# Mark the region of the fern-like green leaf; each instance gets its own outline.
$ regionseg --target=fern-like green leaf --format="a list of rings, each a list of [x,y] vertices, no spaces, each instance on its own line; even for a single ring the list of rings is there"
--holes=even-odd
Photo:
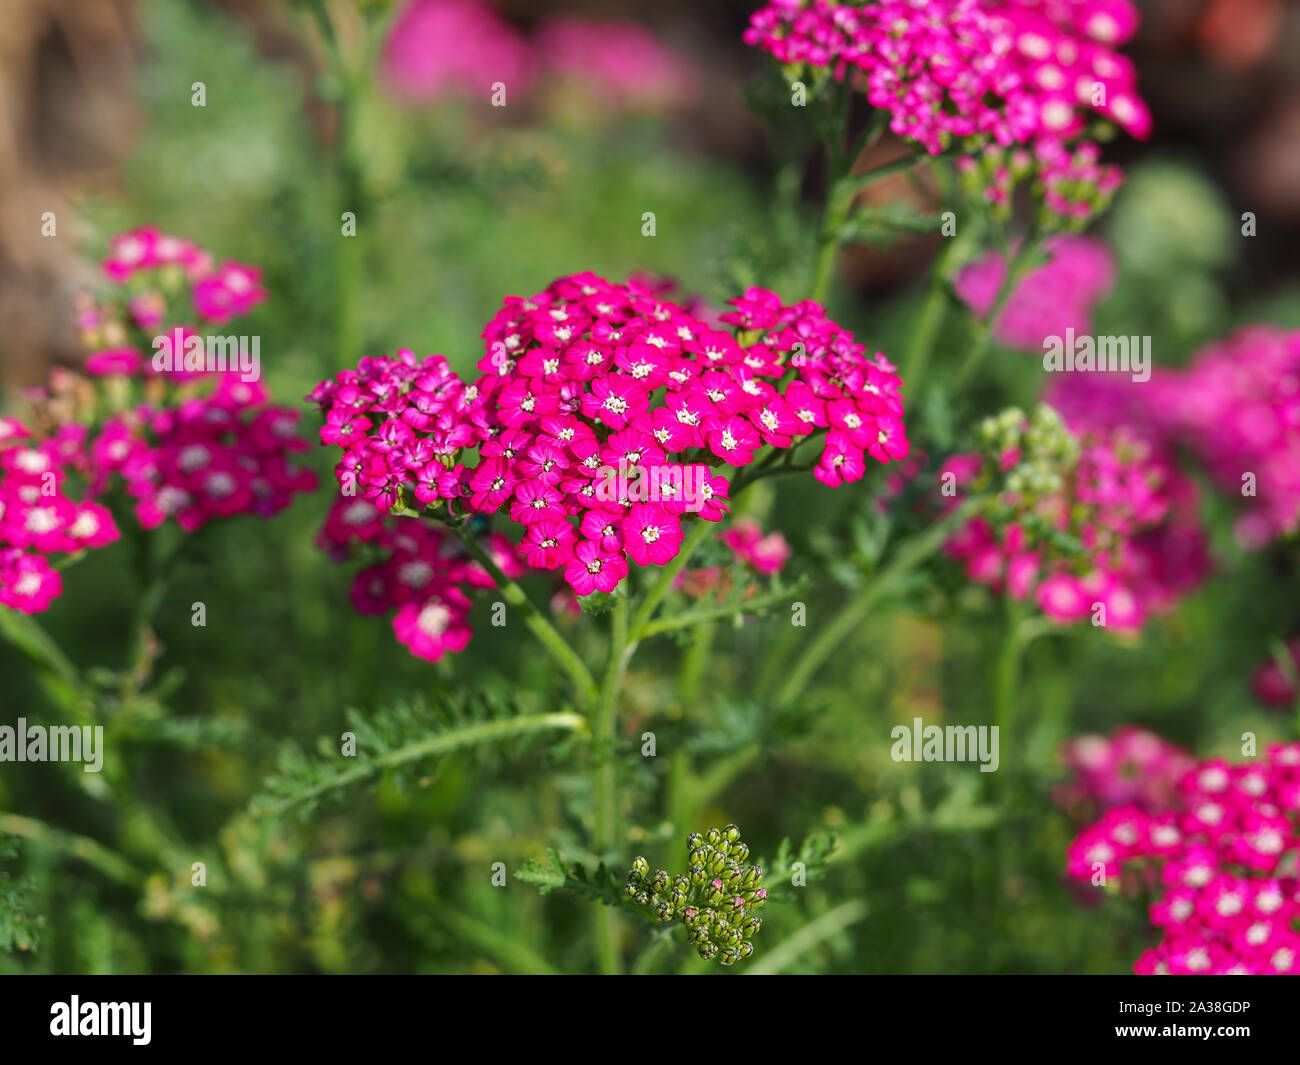
[[[347,714],[347,730],[355,735],[355,752],[347,754],[325,741],[314,758],[291,746],[282,753],[278,773],[269,779],[249,807],[255,816],[279,816],[294,808],[312,809],[320,800],[367,782],[388,770],[409,766],[465,749],[502,747],[554,731],[586,734],[586,720],[575,712],[519,713],[513,705],[484,697],[460,701],[448,701],[433,709],[423,703],[403,704],[367,716],[351,709]]]
[[[30,880],[14,878],[0,869],[0,951],[37,951],[40,933],[45,919],[35,912],[34,888]],[[11,859],[17,855],[17,847],[11,838],[0,836],[0,860]]]

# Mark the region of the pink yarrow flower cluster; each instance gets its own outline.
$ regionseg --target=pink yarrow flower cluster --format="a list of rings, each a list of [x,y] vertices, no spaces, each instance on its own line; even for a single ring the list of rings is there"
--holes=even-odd
[[[1002,493],[998,516],[976,516],[945,542],[945,554],[963,565],[968,579],[1019,600],[1031,598],[1051,620],[1067,625],[1093,616],[1108,629],[1138,631],[1150,616],[1168,611],[1202,580],[1208,568],[1206,541],[1196,519],[1196,488],[1167,455],[1148,440],[1125,429],[1080,434],[1077,461],[1060,472],[1060,487],[1030,501],[1014,490]],[[959,488],[976,480],[986,463],[978,453],[951,456],[941,469]],[[1082,550],[1080,556],[1055,549],[1053,538],[1067,536]],[[1020,461],[1015,452],[1002,456],[1001,467],[1008,471]]]
[[[88,352],[84,370],[92,376],[129,376],[154,375],[152,338],[179,330],[182,339],[199,335],[206,327],[222,325],[251,311],[268,297],[258,269],[232,260],[218,264],[210,253],[190,241],[163,233],[154,227],[144,227],[114,236],[101,269],[114,288],[101,299],[83,295],[76,322]],[[179,381],[206,375],[206,370],[177,367],[166,371]]]
[[[1067,850],[1067,872],[1083,882],[1095,883],[1102,872],[1108,881],[1127,871],[1144,873],[1159,893],[1148,913],[1163,939],[1139,957],[1133,969],[1140,974],[1210,975],[1217,974],[1294,974],[1300,971],[1300,883],[1295,872],[1300,852],[1300,744],[1270,746],[1264,760],[1234,766],[1218,758],[1199,762],[1184,773],[1169,801],[1146,809],[1136,805],[1115,806],[1078,834]]]
[[[1047,398],[1073,424],[1080,422],[1095,426],[1131,425],[1162,445],[1182,445],[1199,459],[1221,490],[1243,508],[1235,528],[1238,541],[1253,550],[1300,530],[1300,334],[1268,325],[1252,325],[1199,351],[1187,369],[1156,368],[1149,381],[1140,384],[1108,375],[1081,373],[1056,376]]]
[[[781,532],[775,531],[765,534],[757,522],[751,519],[741,519],[721,535],[722,542],[731,550],[736,561],[751,566],[759,575],[772,576],[781,571],[791,556],[790,546]]]
[[[395,20],[384,46],[381,64],[385,78],[398,94],[412,101],[448,95],[462,95],[489,98],[494,83],[502,82],[510,93],[524,90],[534,77],[534,62],[523,35],[482,0],[409,0]]]
[[[1062,759],[1072,777],[1054,792],[1058,805],[1069,811],[1086,811],[1093,817],[1115,806],[1132,805],[1149,812],[1166,808],[1175,796],[1178,783],[1195,764],[1195,758],[1188,752],[1145,729],[1128,726],[1117,729],[1111,736],[1091,734],[1071,739],[1063,745]]]
[[[539,84],[574,83],[600,108],[619,111],[680,105],[693,99],[699,79],[694,63],[663,45],[652,33],[636,23],[590,20],[567,15],[543,19],[530,40],[483,0],[409,0],[395,21],[383,48],[381,64],[384,78],[396,95],[412,102],[451,97],[490,101],[497,85],[504,86],[508,101]]]
[[[1144,139],[1152,129],[1149,111],[1137,91],[1133,63],[1115,50],[1132,36],[1139,19],[1130,0],[886,0],[857,4],[826,0],[775,0],[753,15],[743,40],[770,53],[783,64],[828,68],[837,80],[851,79],[862,87],[871,105],[891,114],[890,128],[934,155],[958,142],[966,153],[986,145],[989,151],[963,160],[963,177],[976,180],[991,203],[1006,206],[1014,182],[1030,173],[1036,174],[1047,210],[1079,224],[1103,205],[1121,181],[1118,169],[1101,165],[1098,146],[1081,138],[1101,119]]]
[[[0,418],[0,606],[29,614],[45,611],[62,592],[62,578],[50,558],[102,547],[117,540],[120,534],[108,510],[94,501],[72,498],[69,475],[84,432],[75,427],[63,427],[39,442],[22,422],[12,418]]]
[[[591,21],[570,16],[547,19],[538,29],[536,43],[541,65],[549,77],[576,82],[594,93],[604,106],[624,110],[640,107],[660,107],[680,105],[692,100],[697,90],[698,72],[690,61],[666,48],[650,31],[634,23]]]
[[[1126,0],[965,0],[880,0],[857,5],[825,0],[777,0],[753,14],[743,40],[770,53],[783,63],[829,67],[837,79],[859,74],[871,105],[891,112],[893,131],[918,142],[931,154],[941,153],[951,140],[985,135],[1002,145],[1029,144],[1040,138],[1060,142],[1084,133],[1089,115],[1102,116],[1142,139],[1150,133],[1150,114],[1137,92],[1133,64],[1113,49],[1130,39],[1138,24],[1137,10]]]
[[[468,620],[473,590],[494,588],[493,580],[480,564],[467,556],[460,544],[445,531],[427,523],[402,521],[365,498],[341,497],[334,502],[316,542],[339,561],[365,552],[374,560],[356,575],[350,592],[356,610],[369,616],[394,612],[392,623],[396,638],[414,655],[431,662],[464,649],[473,635]],[[528,570],[516,546],[500,534],[489,535],[483,548],[508,578],[516,579]]]
[[[1293,636],[1285,642],[1279,655],[1269,657],[1256,670],[1250,679],[1250,687],[1254,695],[1265,707],[1276,710],[1293,708],[1300,697],[1296,684],[1296,677],[1300,676],[1300,636]]]
[[[719,521],[727,511],[730,483],[717,468],[749,466],[765,448],[786,449],[825,431],[816,477],[831,487],[863,477],[867,455],[883,463],[907,454],[900,379],[883,355],[873,358],[813,302],[786,306],[774,292],[751,288],[721,318],[737,332],[714,328],[649,285],[611,283],[591,273],[559,279],[531,298],[510,297],[485,328],[481,376],[469,384],[457,377],[441,356],[371,358],[319,385],[310,397],[326,414],[321,440],[345,449],[336,472],[343,487],[385,509],[412,499],[426,506],[448,505],[452,514],[503,514],[522,527],[521,554],[532,568],[559,571],[577,595],[612,591],[633,565],[665,565],[677,555],[691,520]]]
[[[135,515],[142,528],[153,529],[172,518],[185,532],[193,532],[214,519],[250,514],[268,519],[288,506],[295,494],[312,491],[319,483],[313,471],[292,466],[292,454],[306,450],[309,443],[298,435],[300,412],[270,403],[261,384],[249,385],[224,376],[211,396],[186,398],[174,406],[143,404],[109,418],[88,448],[85,463],[98,490],[120,476],[134,504]]]
[[[1165,395],[1171,396],[1173,430],[1199,457],[1224,492],[1242,501],[1246,511],[1237,523],[1237,538],[1253,549],[1300,529],[1300,332],[1287,332],[1271,326],[1253,326],[1242,330],[1200,352],[1186,371],[1165,371]]]

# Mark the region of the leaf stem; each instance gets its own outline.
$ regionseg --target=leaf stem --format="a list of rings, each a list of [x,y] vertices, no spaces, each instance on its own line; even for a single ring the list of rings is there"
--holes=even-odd
[[[800,696],[813,675],[886,594],[892,591],[912,569],[939,549],[955,527],[969,518],[986,502],[982,497],[975,497],[966,501],[927,530],[914,536],[899,549],[892,562],[865,587],[849,600],[806,648],[790,669],[785,682],[778,690],[774,702],[778,708],[788,707]]]
[[[559,632],[546,619],[519,585],[508,577],[477,541],[464,521],[451,520],[443,522],[460,541],[467,551],[490,575],[508,604],[520,611],[525,623],[533,634],[571,679],[576,687],[581,705],[588,706],[594,701],[598,693],[596,682],[588,667]]]
[[[594,813],[594,849],[599,859],[603,860],[617,847],[618,825],[618,785],[614,753],[614,746],[617,729],[617,699],[627,664],[635,650],[635,644],[628,641],[628,605],[626,597],[619,595],[612,616],[610,644],[606,669],[599,695],[593,727],[594,736],[592,789]],[[617,914],[613,907],[599,906],[594,915],[598,957],[601,973],[617,974],[622,968],[618,939]]]
[[[714,529],[714,524],[698,518],[684,539],[678,553],[662,570],[657,580],[643,601],[631,623],[630,630],[633,647],[645,636],[645,630],[655,611],[670,591],[676,578],[702,543]]]

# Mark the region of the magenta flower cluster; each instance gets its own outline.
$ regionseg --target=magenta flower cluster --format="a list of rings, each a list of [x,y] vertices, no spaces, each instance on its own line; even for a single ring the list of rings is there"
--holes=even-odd
[[[1245,510],[1236,527],[1239,541],[1254,548],[1300,529],[1300,332],[1286,332],[1268,325],[1246,328],[1200,352],[1186,371],[1164,371],[1160,389],[1150,396],[1153,409],[1158,398],[1169,402],[1163,411],[1152,410],[1153,418],[1164,418],[1181,441],[1194,451],[1224,492],[1239,499]]]
[[[68,555],[109,544],[120,536],[109,510],[94,501],[72,498],[69,477],[82,436],[77,427],[68,427],[37,442],[27,427],[14,418],[0,418],[0,605],[30,614],[44,611],[62,592],[62,579],[50,556]]]
[[[635,23],[592,21],[572,16],[557,16],[543,22],[537,30],[537,47],[540,63],[549,76],[576,84],[600,101],[602,107],[620,110],[667,107],[685,104],[696,95],[699,76],[695,66],[683,56],[666,48],[650,31]]]
[[[185,398],[173,406],[144,404],[109,418],[88,448],[85,465],[98,491],[114,477],[122,478],[141,528],[152,529],[172,518],[185,532],[193,532],[211,520],[248,513],[267,519],[287,507],[295,494],[313,491],[319,482],[312,471],[292,465],[292,454],[306,450],[309,444],[298,434],[299,411],[268,403],[268,396],[261,384],[245,384],[225,374],[210,396]]]
[[[464,650],[473,632],[468,622],[471,591],[495,587],[492,578],[446,531],[427,523],[402,521],[365,498],[343,497],[336,499],[316,540],[337,561],[364,554],[373,560],[355,576],[351,591],[352,603],[361,614],[382,615],[395,612],[392,623],[396,638],[415,656],[431,661]],[[507,577],[515,580],[528,570],[515,545],[499,533],[490,533],[482,547]]]
[[[1138,958],[1134,968],[1138,974],[1294,974],[1300,971],[1300,883],[1295,872],[1300,852],[1300,744],[1270,746],[1264,760],[1235,766],[1220,759],[1203,760],[1184,772],[1169,800],[1148,806],[1114,806],[1073,840],[1067,851],[1067,872],[1084,882],[1097,883],[1102,872],[1109,882],[1126,871],[1146,880],[1159,894],[1149,909],[1151,923],[1163,938]]]
[[[533,58],[521,33],[481,0],[410,0],[394,22],[384,46],[383,66],[388,82],[402,95],[413,100],[452,94],[476,94],[488,99],[493,82],[503,82],[511,89],[521,89],[533,78]]]
[[[1237,502],[1242,512],[1236,526],[1237,539],[1248,548],[1259,548],[1300,528],[1300,334],[1269,325],[1251,325],[1200,350],[1186,369],[1156,368],[1149,381],[1138,383],[1101,374],[1059,375],[1046,399],[1072,423],[1082,422],[1092,426],[1130,425],[1162,446],[1180,445],[1196,457],[1225,495]]]
[[[1002,493],[1000,511],[1011,519],[978,516],[970,520],[945,543],[945,554],[963,564],[968,579],[1020,600],[1032,598],[1048,618],[1065,625],[1092,617],[1109,629],[1136,632],[1151,615],[1165,612],[1203,580],[1209,565],[1205,539],[1196,517],[1197,494],[1194,483],[1179,470],[1170,456],[1150,441],[1126,429],[1082,432],[1077,463],[1061,472],[1060,488],[1028,503],[1013,492]],[[984,459],[975,453],[950,456],[940,472],[952,474],[958,487],[971,482],[984,466]],[[1082,559],[1054,547],[1052,534],[1070,536],[1082,549]],[[1017,453],[1002,456],[1003,469],[1012,469],[1020,459]]]
[[[1190,753],[1145,729],[1126,725],[1109,736],[1094,734],[1077,737],[1063,744],[1062,759],[1071,776],[1053,793],[1058,805],[1071,812],[1086,812],[1092,818],[1115,806],[1132,805],[1149,812],[1167,808],[1175,796],[1178,783],[1195,764],[1195,758]]]
[[[1295,683],[1295,678],[1300,675],[1300,636],[1293,636],[1285,642],[1280,656],[1269,656],[1254,672],[1250,681],[1250,688],[1257,699],[1266,707],[1273,709],[1289,709],[1295,706],[1300,695]],[[1283,668],[1289,664],[1289,669]]]
[[[859,75],[871,104],[892,114],[891,129],[937,155],[953,141],[985,135],[1002,145],[1068,141],[1086,132],[1088,116],[1101,115],[1140,139],[1149,135],[1150,114],[1137,92],[1133,64],[1113,49],[1133,35],[1139,19],[1129,0],[926,0],[879,0],[858,5],[823,0],[776,0],[755,13],[743,38],[785,63],[829,67],[837,79]]]
[[[542,80],[548,83],[577,83],[599,107],[615,110],[676,105],[687,101],[694,95],[699,76],[692,62],[670,50],[642,26],[630,22],[594,21],[564,14],[542,20],[531,41],[483,0],[411,0],[394,22],[384,46],[382,63],[385,77],[397,94],[411,101],[457,96],[489,101],[495,84],[504,85],[510,101]]]
[[[1098,122],[1110,122],[1143,139],[1149,135],[1152,117],[1136,89],[1136,73],[1129,59],[1114,50],[1133,34],[1139,17],[1128,0],[880,0],[855,5],[832,0],[774,0],[753,15],[744,40],[767,51],[784,64],[827,68],[836,80],[850,79],[862,88],[871,105],[891,115],[890,129],[936,156],[956,144],[967,155],[958,163],[964,182],[997,207],[1008,210],[1012,189],[1023,176],[1036,175],[1038,195],[1052,217],[1077,226],[1106,204],[1122,180],[1118,168],[1101,164],[1098,144],[1083,139]]]
[[[716,328],[640,281],[617,285],[589,273],[562,278],[529,298],[510,297],[483,331],[486,348],[477,380],[465,384],[440,356],[370,358],[318,386],[310,397],[326,413],[321,442],[342,446],[345,457],[335,470],[343,489],[388,510],[403,501],[450,506],[453,513],[506,514],[523,528],[521,555],[533,569],[560,570],[577,595],[613,591],[630,565],[665,565],[677,555],[690,520],[719,521],[728,509],[729,481],[716,467],[747,467],[766,448],[785,449],[825,431],[815,476],[830,487],[862,478],[867,454],[881,463],[907,454],[900,379],[884,356],[872,357],[813,302],[787,306],[769,290],[749,289],[722,318],[736,333]]]
[[[83,341],[90,352],[85,361],[86,372],[94,376],[153,376],[153,363],[146,352],[154,335],[178,329],[183,342],[209,326],[220,326],[251,311],[267,298],[258,269],[231,260],[218,264],[210,253],[188,240],[165,234],[153,227],[144,227],[113,237],[101,270],[114,287],[105,300],[84,299],[77,321]],[[202,375],[201,371],[180,367],[167,371],[177,382]]]

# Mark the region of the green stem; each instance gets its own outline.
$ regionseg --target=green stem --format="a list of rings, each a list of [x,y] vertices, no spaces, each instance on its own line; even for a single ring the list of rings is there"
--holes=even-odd
[[[855,190],[850,187],[838,176],[829,190],[819,229],[814,275],[809,298],[814,302],[825,304],[827,299],[834,267],[840,244],[840,235],[852,206]]]
[[[502,931],[492,924],[441,904],[435,909],[435,919],[449,929],[503,962],[513,973],[523,975],[562,975],[560,971],[512,934]]]
[[[14,814],[0,814],[0,833],[23,837],[55,851],[82,860],[115,882],[130,886],[138,885],[142,878],[140,873],[122,856],[89,838],[66,832],[34,819]]]
[[[686,649],[679,671],[678,694],[683,721],[687,718],[692,707],[699,697],[701,684],[711,652],[717,628],[715,624],[706,624]],[[666,791],[666,814],[668,821],[682,832],[690,822],[691,760],[684,744],[676,744],[670,755],[668,781]]]
[[[781,971],[805,953],[866,917],[868,910],[866,902],[860,899],[852,899],[822,914],[765,953],[745,970],[746,975],[773,975]]]
[[[363,89],[362,72],[368,68],[367,56],[363,54],[358,62],[349,62],[327,6],[322,0],[312,0],[310,7],[326,47],[334,77],[338,79],[336,167],[338,193],[337,210],[341,244],[335,262],[335,296],[336,312],[335,333],[338,357],[345,364],[355,363],[363,342],[361,323],[361,287],[364,274],[358,235],[348,236],[341,234],[342,214],[352,212],[358,227],[366,223],[364,159],[358,148],[356,134],[358,101]]]
[[[630,628],[633,646],[640,642],[655,611],[671,589],[676,578],[702,543],[714,530],[713,524],[697,518],[694,525],[685,537],[678,553],[667,565],[661,568],[660,576],[645,598],[632,621]]]
[[[626,667],[636,646],[628,640],[628,607],[626,598],[619,595],[613,612],[609,653],[593,724],[593,772],[592,787],[594,814],[594,849],[599,859],[604,860],[617,847],[618,823],[618,786],[614,750],[617,727],[617,699]],[[603,905],[596,908],[594,919],[600,971],[605,974],[617,974],[622,968],[618,939],[617,915],[613,907]]]
[[[952,390],[958,393],[979,368],[992,342],[992,332],[997,319],[1019,280],[1032,266],[1037,264],[1038,240],[1031,235],[1025,238],[1019,250],[1009,258],[1005,275],[994,302],[986,315],[979,319],[972,318],[971,324],[973,340],[966,356],[953,379]]]
[[[521,613],[525,623],[533,634],[572,680],[578,692],[580,703],[588,706],[599,693],[594,678],[584,662],[563,637],[545,618],[519,585],[506,576],[492,558],[478,543],[464,522],[451,521],[444,523],[460,541],[467,551],[489,574],[507,602]]]
[[[657,933],[651,939],[637,959],[633,966],[632,971],[633,975],[646,975],[651,973],[655,964],[664,951],[673,944],[669,934],[663,933]]]
[[[919,385],[927,367],[948,309],[951,298],[950,287],[953,268],[963,260],[966,249],[977,230],[967,225],[960,236],[946,237],[944,248],[936,258],[930,276],[925,299],[903,363],[902,378],[913,397],[919,396]]]
[[[1007,740],[1009,732],[1015,727],[1017,695],[1023,649],[1025,645],[1021,627],[1022,615],[1017,609],[1019,605],[1007,595],[1006,600],[1006,620],[993,676],[992,702],[994,721],[1003,740]]]
[[[759,595],[747,600],[728,602],[700,608],[678,615],[660,618],[644,626],[639,636],[642,640],[666,632],[758,610],[776,603],[788,601],[794,590],[787,588],[777,592]]]
[[[786,680],[775,696],[775,706],[782,708],[791,705],[800,695],[815,672],[865,619],[876,604],[897,586],[912,569],[939,549],[954,529],[974,514],[985,502],[982,497],[975,497],[964,503],[923,533],[918,534],[901,547],[890,564],[863,589],[850,599],[807,646],[790,669]]]
[[[901,376],[912,396],[918,395],[918,388],[946,315],[948,303],[947,280],[941,267],[937,264],[929,285],[904,361]]]

